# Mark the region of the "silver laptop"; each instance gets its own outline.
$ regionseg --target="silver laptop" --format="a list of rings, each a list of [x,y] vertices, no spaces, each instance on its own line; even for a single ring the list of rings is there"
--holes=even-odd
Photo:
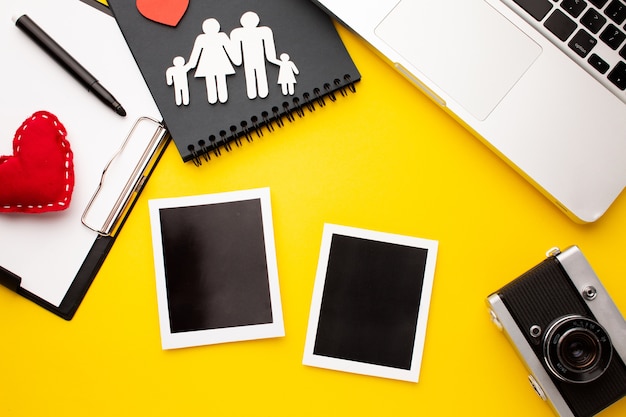
[[[626,4],[623,0],[314,0],[325,10],[363,38],[418,87],[465,125],[572,218],[579,222],[592,222],[601,217],[626,185]]]

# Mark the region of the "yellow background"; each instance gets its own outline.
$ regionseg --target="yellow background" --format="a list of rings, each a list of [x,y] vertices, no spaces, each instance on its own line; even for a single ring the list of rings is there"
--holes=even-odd
[[[199,168],[183,163],[171,143],[74,319],[67,322],[7,290],[0,288],[0,416],[9,416],[425,416],[553,416],[552,412],[534,393],[527,382],[525,369],[502,334],[490,323],[484,298],[543,259],[545,251],[553,246],[579,245],[621,310],[626,313],[626,261],[623,238],[626,234],[626,199],[622,196],[602,219],[591,225],[575,224],[449,116],[385,64],[355,36],[342,28],[338,29],[363,77],[355,93],[236,150]],[[276,248],[286,337],[167,351],[160,348],[154,272],[147,203],[149,199],[268,187],[271,191]],[[301,362],[322,230],[325,222],[439,240],[439,250],[420,381],[416,384],[302,366]],[[626,399],[601,414],[605,417],[626,416]],[[11,133],[5,125],[5,138]]]

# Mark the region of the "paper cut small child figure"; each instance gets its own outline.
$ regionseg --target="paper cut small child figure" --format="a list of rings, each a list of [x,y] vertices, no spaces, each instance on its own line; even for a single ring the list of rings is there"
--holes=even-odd
[[[282,53],[280,56],[279,67],[278,84],[281,85],[282,93],[284,95],[293,95],[295,91],[296,77],[294,76],[299,74],[299,71],[294,63],[290,59],[289,55],[286,53]]]
[[[174,65],[166,70],[166,80],[168,85],[173,85],[175,92],[175,100],[177,105],[188,105],[190,101],[189,94],[189,87],[187,75],[189,68],[189,66],[185,64],[185,59],[181,56],[176,56],[173,60]]]

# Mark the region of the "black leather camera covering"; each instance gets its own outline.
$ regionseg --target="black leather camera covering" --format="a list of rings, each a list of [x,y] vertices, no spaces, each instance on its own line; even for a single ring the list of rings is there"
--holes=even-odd
[[[564,399],[577,417],[589,417],[598,413],[626,395],[626,366],[618,354],[614,352],[610,365],[603,375],[594,381],[583,383],[571,383],[563,381],[554,376],[545,364],[543,350],[543,333],[555,319],[568,315],[580,315],[597,321],[572,282],[556,258],[550,257],[501,289],[499,295],[528,342],[550,376]],[[543,331],[539,337],[533,337],[530,333],[531,326],[539,326]]]

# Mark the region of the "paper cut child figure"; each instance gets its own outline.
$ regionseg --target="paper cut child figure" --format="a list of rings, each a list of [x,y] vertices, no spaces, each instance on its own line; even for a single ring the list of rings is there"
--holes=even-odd
[[[166,71],[166,77],[167,85],[174,86],[176,104],[179,106],[189,104],[189,88],[187,74],[189,66],[185,64],[185,58],[178,56],[173,59],[173,66],[168,68]]]
[[[283,52],[280,56],[279,66],[280,66],[278,78],[278,84],[281,85],[282,94],[286,96],[287,95],[293,95],[295,90],[296,79],[295,75],[299,75],[299,71],[295,64],[291,61],[289,55]]]
[[[266,68],[266,60],[276,65],[280,65],[280,61],[276,58],[276,53],[274,39],[272,30],[268,27],[263,26],[259,27],[260,19],[258,15],[254,12],[248,11],[241,16],[240,21],[242,27],[234,29],[230,34],[230,38],[236,49],[237,55],[233,61],[236,65],[241,65],[243,59],[248,99],[255,99],[257,96],[263,98],[267,97],[269,90]]]
[[[228,94],[226,76],[236,74],[231,62],[232,58],[238,55],[227,35],[220,31],[220,24],[215,18],[209,18],[204,21],[202,27],[204,34],[199,35],[196,39],[190,56],[188,65],[192,68],[196,68],[195,75],[196,78],[204,77],[206,82],[207,94],[208,103],[215,104],[219,100],[222,104],[228,100]]]

